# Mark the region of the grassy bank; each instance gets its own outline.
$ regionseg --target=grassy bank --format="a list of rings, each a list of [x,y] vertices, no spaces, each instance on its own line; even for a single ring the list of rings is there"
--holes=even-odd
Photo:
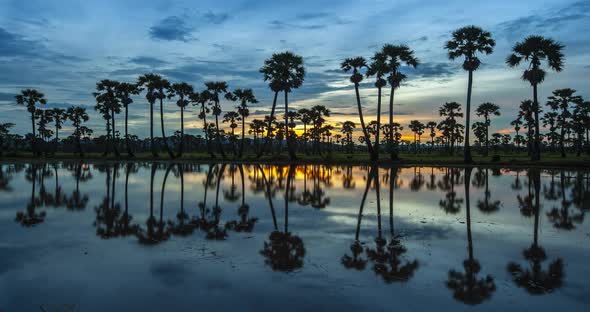
[[[175,161],[214,162],[268,163],[280,164],[291,163],[349,164],[354,165],[371,164],[370,159],[366,153],[347,154],[338,152],[334,152],[330,154],[314,155],[297,154],[298,158],[294,163],[290,161],[287,155],[267,155],[257,158],[255,154],[246,154],[242,159],[229,155],[225,160],[218,156],[212,159],[208,153],[186,153],[180,158],[176,158]],[[590,168],[590,155],[585,154],[578,157],[572,154],[564,158],[557,154],[546,153],[542,155],[542,160],[533,162],[526,153],[499,153],[499,159],[493,159],[491,155],[487,157],[474,155],[474,165],[519,166],[575,167],[581,167]],[[382,154],[379,164],[388,165],[420,165],[429,166],[462,165],[463,161],[462,155],[451,156],[447,154],[424,154],[400,153],[400,161],[393,162],[389,160],[389,155]],[[31,153],[23,152],[7,153],[0,157],[1,161],[22,161],[71,160],[81,159],[76,155],[69,153],[57,153],[53,155],[34,157]],[[104,156],[100,153],[87,153],[83,159],[94,161],[104,160],[117,161],[131,160],[140,161],[171,161],[167,154],[163,153],[157,158],[153,158],[151,153],[137,153],[134,158],[129,158],[123,153],[119,158],[112,155]]]

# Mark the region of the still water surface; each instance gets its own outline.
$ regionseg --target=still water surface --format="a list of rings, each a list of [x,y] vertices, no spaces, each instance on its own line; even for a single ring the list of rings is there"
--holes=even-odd
[[[2,163],[0,177],[0,311],[37,311],[56,308],[86,311],[145,310],[193,311],[198,310],[359,310],[380,311],[396,309],[407,311],[441,310],[520,311],[587,311],[590,306],[590,226],[585,214],[590,210],[590,172],[562,169],[433,168],[427,167],[394,168],[351,166],[286,166],[211,164],[104,163],[65,162],[61,163]]]

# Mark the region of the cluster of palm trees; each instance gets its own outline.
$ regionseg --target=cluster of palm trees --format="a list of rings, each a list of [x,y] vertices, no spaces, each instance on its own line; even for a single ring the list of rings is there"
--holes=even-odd
[[[282,151],[284,140],[290,160],[296,159],[298,150],[320,154],[324,151],[332,151],[334,142],[351,153],[355,150],[353,136],[356,125],[352,120],[332,125],[325,119],[330,116],[330,109],[320,105],[307,109],[289,110],[289,93],[302,86],[306,74],[302,57],[290,52],[274,53],[259,69],[273,94],[270,114],[247,123],[250,105],[259,103],[251,89],[237,89],[230,91],[226,81],[205,82],[204,91],[196,91],[191,84],[184,82],[172,83],[161,76],[153,73],[142,75],[133,83],[103,80],[97,83],[94,95],[96,102],[95,109],[105,119],[104,154],[113,153],[119,157],[119,132],[116,127],[116,116],[124,109],[124,135],[127,155],[133,158],[138,137],[129,133],[129,106],[134,102],[133,97],[143,93],[149,105],[150,119],[150,133],[149,148],[154,157],[158,157],[159,150],[163,148],[171,158],[181,157],[185,149],[185,111],[191,104],[197,108],[208,154],[213,158],[220,154],[225,159],[230,151],[237,158],[243,157],[247,133],[254,137],[248,142],[257,157]],[[557,72],[562,71],[564,61],[563,46],[551,39],[532,35],[515,44],[505,62],[512,68],[527,63],[521,78],[531,84],[533,91],[532,100],[522,101],[517,119],[512,122],[516,133],[513,139],[506,133],[488,134],[492,117],[500,114],[498,105],[488,102],[481,104],[474,113],[483,119],[472,124],[471,105],[474,72],[480,68],[482,56],[492,54],[496,45],[491,33],[476,26],[467,26],[455,30],[445,45],[450,60],[461,59],[463,69],[468,72],[467,98],[465,107],[456,102],[446,102],[439,108],[440,122],[412,120],[408,126],[414,135],[413,149],[416,154],[423,134],[429,130],[431,151],[437,146],[445,146],[452,154],[461,144],[465,163],[472,163],[470,132],[475,135],[475,146],[482,146],[482,154],[488,156],[490,143],[496,150],[501,147],[526,145],[532,160],[539,160],[542,144],[549,144],[552,151],[558,150],[565,158],[567,145],[573,147],[579,156],[585,147],[590,153],[590,104],[570,89],[557,89],[548,100],[549,111],[542,115],[537,92],[546,75],[546,67]],[[392,160],[399,160],[400,146],[412,144],[402,139],[403,126],[394,119],[394,96],[406,78],[406,68],[416,68],[420,63],[413,50],[406,45],[386,44],[368,60],[362,57],[347,58],[341,64],[341,70],[351,73],[350,80],[354,87],[362,135],[358,140],[365,145],[372,161],[377,161],[381,152],[387,152]],[[72,139],[77,145],[76,151],[82,155],[81,139],[90,137],[93,131],[82,124],[89,118],[83,107],[45,110],[37,107],[47,102],[42,93],[27,88],[16,97],[17,103],[25,105],[31,115],[32,131],[30,142],[33,152],[39,156],[38,139],[44,143],[55,134],[55,146],[59,144],[59,132],[65,120],[70,120],[75,128]],[[365,77],[375,79],[374,85],[377,89],[376,120],[366,123],[359,87]],[[180,110],[180,131],[175,132],[176,143],[170,141],[166,134],[164,108],[166,100],[173,100]],[[382,122],[382,90],[389,86],[388,122]],[[159,104],[161,138],[154,137],[154,104]],[[13,123],[0,124],[0,144],[11,138],[8,133]],[[280,119],[276,115],[277,100],[281,91],[284,96],[284,112]],[[222,99],[237,103],[235,110],[223,112],[221,106]],[[544,137],[540,131],[541,123],[550,130]],[[298,124],[303,126],[303,133],[299,135],[295,129]],[[219,122],[226,123],[230,131],[222,130]],[[523,127],[527,131],[525,136],[518,134]],[[241,127],[239,145],[236,130]],[[195,137],[200,144],[202,135]],[[464,125],[458,120],[465,117]],[[156,139],[162,142],[160,147]]]

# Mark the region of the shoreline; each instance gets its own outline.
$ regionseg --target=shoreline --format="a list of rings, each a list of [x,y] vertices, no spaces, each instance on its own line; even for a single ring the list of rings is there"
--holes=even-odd
[[[392,161],[385,158],[390,155],[384,155],[383,159],[376,162],[360,158],[342,158],[340,154],[338,158],[325,157],[321,158],[301,158],[291,162],[286,156],[276,156],[272,159],[267,156],[256,159],[246,157],[242,159],[226,159],[205,157],[201,154],[195,155],[188,154],[180,158],[172,159],[165,157],[157,158],[142,156],[131,157],[123,156],[118,157],[89,154],[83,157],[68,154],[45,157],[34,157],[27,155],[0,156],[0,163],[45,162],[75,161],[102,162],[150,162],[173,163],[193,163],[208,164],[215,163],[238,164],[259,164],[282,165],[343,165],[364,166],[377,165],[385,167],[484,167],[535,168],[539,167],[546,168],[557,168],[590,169],[590,156],[586,155],[573,158],[551,159],[538,161],[510,158],[505,155],[506,160],[492,161],[490,156],[488,160],[476,160],[471,164],[464,164],[461,158],[456,158],[432,160],[430,155],[422,160],[420,156],[408,157],[403,157],[398,161]]]

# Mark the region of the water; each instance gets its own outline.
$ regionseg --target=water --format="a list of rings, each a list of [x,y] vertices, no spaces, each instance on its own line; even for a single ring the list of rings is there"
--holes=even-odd
[[[171,310],[175,311],[214,310],[365,310],[374,311],[400,309],[405,311],[442,310],[522,311],[587,310],[590,304],[589,225],[585,217],[590,207],[590,172],[573,170],[465,168],[374,168],[353,166],[305,166],[161,164],[147,163],[71,163],[2,163],[0,181],[0,311],[36,311],[54,309],[88,311],[123,310]]]

